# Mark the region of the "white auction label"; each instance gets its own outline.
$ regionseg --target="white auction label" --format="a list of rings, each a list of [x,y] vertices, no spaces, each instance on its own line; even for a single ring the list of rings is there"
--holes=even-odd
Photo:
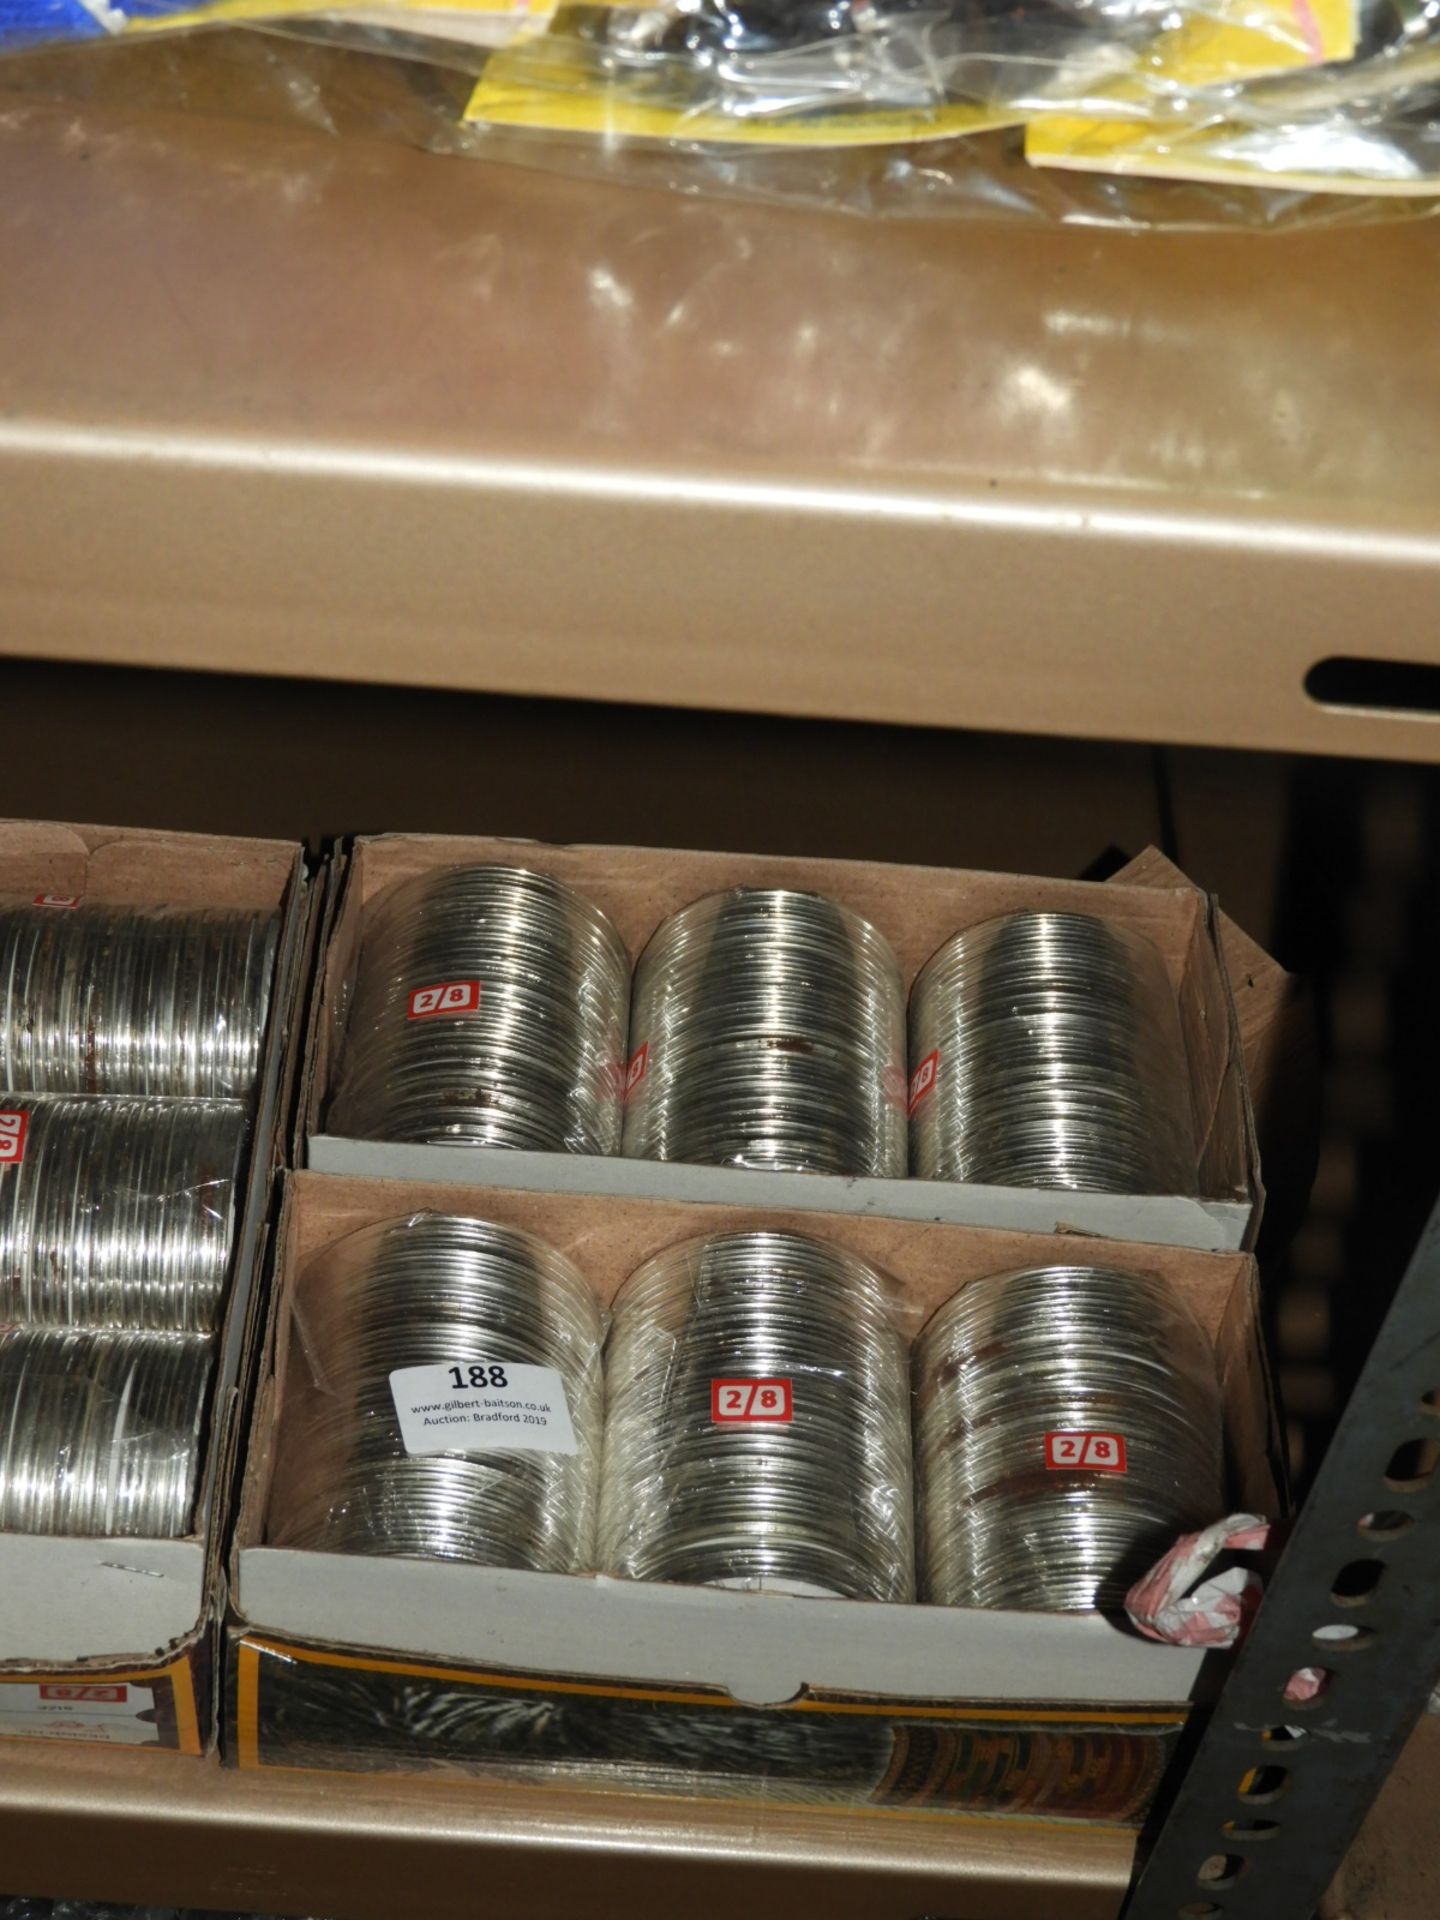
[[[154,1690],[131,1683],[38,1683],[8,1682],[0,1687],[0,1735],[42,1737],[127,1745],[158,1745],[161,1737],[154,1719]]]
[[[404,1444],[411,1456],[458,1450],[468,1452],[530,1450],[571,1456],[579,1450],[559,1370],[505,1361],[458,1359],[453,1363],[395,1369],[388,1378]]]

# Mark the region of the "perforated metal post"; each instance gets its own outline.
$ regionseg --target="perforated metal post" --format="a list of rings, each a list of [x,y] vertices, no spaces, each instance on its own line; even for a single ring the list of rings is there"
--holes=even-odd
[[[1436,1204],[1269,1587],[1249,1638],[1239,1653],[1169,1814],[1125,1909],[1125,1920],[1309,1920],[1396,1759],[1440,1670],[1440,1395],[1440,1210]],[[1306,1704],[1292,1697],[1291,1678],[1306,1667],[1321,1670],[1321,1691]]]

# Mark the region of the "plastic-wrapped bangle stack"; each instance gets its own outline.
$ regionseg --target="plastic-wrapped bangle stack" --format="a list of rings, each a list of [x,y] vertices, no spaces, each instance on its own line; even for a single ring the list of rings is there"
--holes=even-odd
[[[0,1174],[0,1323],[209,1333],[215,1330],[229,1272],[242,1158],[248,1129],[245,1107],[229,1102],[0,1095],[0,1106],[21,1117],[25,1129],[23,1161]]]
[[[1157,948],[1129,929],[1086,914],[1025,912],[990,921],[953,937],[931,958],[915,982],[910,1002],[911,1168],[919,1178],[1129,1193],[1193,1193],[1197,1187],[1197,1156],[1186,1055],[1174,991]]]
[[[702,899],[672,916],[652,938],[637,967],[623,1151],[630,1157],[832,1174],[901,1176],[906,1172],[903,987],[896,960],[883,936],[857,913],[818,896],[786,890],[738,889]]]
[[[189,1533],[195,1497],[201,1433],[212,1359],[211,1343],[203,1337],[177,1334],[65,1332],[25,1328],[0,1331],[0,1532],[154,1538],[177,1538]]]
[[[498,867],[476,867],[427,873],[389,888],[371,907],[346,1017],[346,1031],[330,1122],[332,1130],[364,1138],[600,1154],[617,1152],[630,981],[629,955],[606,915],[563,884],[541,874]]]
[[[930,1319],[914,1349],[921,1598],[947,1605],[1048,1610],[1119,1609],[1129,1586],[1186,1529],[1208,1524],[1224,1511],[1221,1402],[1212,1349],[1190,1309],[1152,1274],[1060,1265],[982,1278],[968,1283]]]
[[[799,1593],[887,1600],[913,1598],[914,1576],[909,1399],[905,1344],[894,1320],[890,1284],[873,1268],[832,1246],[787,1233],[750,1232],[690,1241],[654,1257],[633,1274],[616,1298],[606,1365],[607,1407],[599,1556],[602,1569],[636,1579],[768,1588]]]
[[[537,1571],[572,1572],[591,1564],[603,1402],[600,1308],[581,1275],[558,1253],[529,1235],[483,1220],[419,1213],[361,1229],[336,1243],[307,1268],[300,1282],[270,1509],[269,1538],[276,1545],[392,1556],[450,1559]],[[575,1453],[522,1450],[408,1452],[389,1377],[395,1370],[421,1367],[468,1369],[477,1363],[537,1366],[558,1371],[577,1445]],[[440,1379],[437,1398],[474,1399],[467,1389],[456,1391]]]
[[[276,918],[246,911],[113,907],[83,904],[69,911],[30,906],[0,906],[0,1086],[15,1092],[155,1095],[248,1099],[257,1077],[276,951]]]

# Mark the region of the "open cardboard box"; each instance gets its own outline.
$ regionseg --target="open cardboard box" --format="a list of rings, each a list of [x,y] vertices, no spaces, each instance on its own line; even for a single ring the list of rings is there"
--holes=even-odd
[[[273,1177],[283,1153],[287,1112],[298,1068],[312,894],[301,850],[293,843],[120,828],[0,821],[0,898],[75,897],[117,905],[182,905],[267,909],[282,916],[269,1018],[255,1097],[244,1191],[239,1203],[230,1292],[218,1339],[205,1446],[191,1531],[180,1539],[54,1537],[0,1532],[0,1734],[47,1735],[202,1751],[213,1723],[211,1675],[220,1596],[220,1555],[247,1380],[258,1346],[261,1274]]]
[[[1141,869],[1136,884],[1086,882],[824,859],[552,845],[505,839],[395,835],[356,839],[341,873],[317,995],[303,1097],[307,1166],[330,1173],[718,1203],[756,1208],[811,1209],[1049,1233],[1065,1231],[1150,1243],[1232,1251],[1252,1244],[1263,1200],[1240,1032],[1211,902],[1171,867]],[[1013,910],[1039,908],[1095,914],[1147,936],[1161,951],[1176,992],[1188,1061],[1196,1139],[1201,1143],[1199,1195],[1115,1195],[898,1179],[806,1175],[458,1145],[409,1145],[335,1137],[324,1129],[343,1043],[344,1009],[371,902],[388,886],[423,872],[465,864],[521,865],[565,881],[609,915],[636,958],[664,918],[702,895],[739,885],[784,887],[827,894],[869,918],[891,941],[908,987],[925,961],[952,933]]]
[[[1002,1612],[829,1600],[270,1547],[265,1534],[277,1429],[295,1344],[291,1309],[297,1280],[320,1251],[362,1226],[428,1209],[491,1219],[534,1233],[572,1257],[604,1303],[650,1254],[691,1236],[756,1225],[750,1209],[661,1200],[353,1180],[304,1173],[289,1177],[276,1250],[277,1276],[232,1562],[232,1659],[236,1706],[232,1757],[244,1765],[287,1764],[287,1739],[310,1765],[384,1764],[387,1737],[378,1730],[362,1755],[348,1752],[358,1714],[346,1711],[350,1733],[323,1727],[328,1708],[304,1698],[307,1660],[332,1706],[347,1671],[362,1690],[396,1674],[409,1686],[463,1684],[634,1701],[646,1711],[694,1709],[699,1688],[709,1706],[807,1714],[821,1701],[858,1715],[974,1717],[1107,1728],[1139,1722],[1172,1730],[1182,1721],[1202,1664],[1199,1651],[1155,1646],[1095,1615]],[[1233,1500],[1245,1509],[1276,1514],[1281,1506],[1278,1430],[1258,1319],[1256,1266],[1250,1256],[1027,1235],[869,1216],[767,1213],[763,1224],[829,1240],[888,1270],[917,1321],[972,1277],[1047,1261],[1092,1262],[1158,1273],[1191,1303],[1215,1346],[1226,1411]],[[453,1759],[443,1738],[399,1742],[392,1758]],[[266,1739],[266,1679],[278,1685],[289,1735]]]

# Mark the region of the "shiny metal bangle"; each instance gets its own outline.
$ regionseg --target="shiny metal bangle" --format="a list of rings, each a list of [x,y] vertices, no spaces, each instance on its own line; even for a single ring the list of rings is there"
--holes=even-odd
[[[1133,931],[1089,915],[1025,911],[984,923],[952,938],[929,960],[915,982],[910,1001],[911,1169],[919,1178],[1129,1193],[1193,1194],[1199,1185],[1189,1072],[1174,991],[1158,949]]]
[[[450,1559],[540,1571],[571,1572],[590,1566],[603,1401],[600,1310],[590,1288],[569,1261],[532,1236],[490,1222],[420,1213],[361,1229],[328,1248],[301,1276],[281,1414],[268,1537],[277,1545],[380,1555]],[[482,1361],[542,1366],[559,1371],[578,1446],[576,1454],[515,1451],[408,1453],[389,1384],[395,1369]]]
[[[186,1334],[112,1333],[11,1328],[0,1334],[0,1532],[154,1538],[183,1537],[191,1531],[212,1356],[210,1340]]]
[[[895,1319],[891,1285],[878,1271],[835,1247],[790,1233],[751,1232],[719,1235],[670,1248],[641,1267],[618,1293],[606,1358],[607,1410],[599,1557],[603,1570],[637,1579],[768,1588],[810,1594],[902,1601],[914,1595],[909,1399],[905,1345]]]
[[[630,977],[629,953],[608,918],[574,891],[543,874],[499,867],[471,867],[427,873],[387,889],[370,907],[355,978],[343,1010],[344,1036],[329,1126],[335,1132],[366,1138],[607,1154],[618,1151]]]
[[[258,1075],[275,962],[278,923],[274,915],[224,909],[133,908],[84,903],[63,911],[30,905],[0,905],[0,1086],[13,1092],[154,1095],[246,1099]]]
[[[246,1107],[234,1102],[5,1095],[0,1104],[25,1116],[25,1152],[21,1163],[0,1171],[0,1323],[183,1332],[213,1332],[219,1324],[234,1244],[248,1123]]]
[[[630,1157],[850,1175],[904,1175],[906,1165],[903,986],[894,954],[875,928],[849,909],[816,895],[783,890],[741,888],[699,900],[668,919],[650,941],[637,966],[631,1033],[632,1061],[625,1116],[624,1151]]]
[[[921,1598],[946,1605],[1047,1610],[1119,1609],[1128,1588],[1185,1530],[1211,1522],[1224,1512],[1221,1400],[1212,1348],[1188,1307],[1155,1275],[1091,1267],[1052,1266],[970,1281],[932,1317],[915,1344],[914,1369]]]

